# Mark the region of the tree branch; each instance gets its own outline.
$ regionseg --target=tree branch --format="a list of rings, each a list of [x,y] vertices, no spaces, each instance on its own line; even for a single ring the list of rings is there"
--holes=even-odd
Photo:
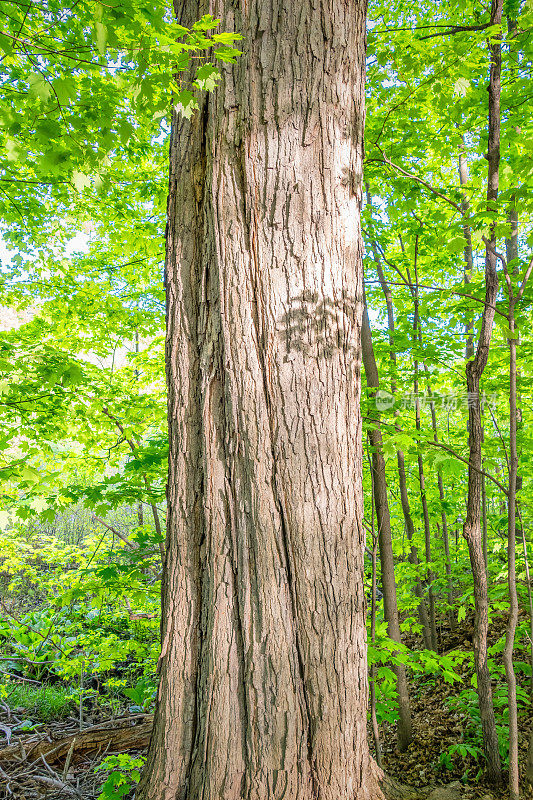
[[[427,440],[423,443],[444,449],[456,458],[470,467],[472,467],[475,471],[491,480],[507,497],[508,495],[508,491],[506,487],[498,481],[495,477],[481,469],[479,469],[471,464],[468,459],[464,458],[449,446],[443,443],[431,440]]]

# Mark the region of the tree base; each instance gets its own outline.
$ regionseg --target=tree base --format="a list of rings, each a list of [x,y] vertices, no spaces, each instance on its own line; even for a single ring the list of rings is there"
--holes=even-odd
[[[372,800],[403,800],[461,800],[463,795],[462,790],[462,786],[458,781],[444,786],[435,787],[429,786],[417,788],[403,785],[383,772],[373,760],[372,765],[372,774],[376,787],[376,793],[372,796]]]

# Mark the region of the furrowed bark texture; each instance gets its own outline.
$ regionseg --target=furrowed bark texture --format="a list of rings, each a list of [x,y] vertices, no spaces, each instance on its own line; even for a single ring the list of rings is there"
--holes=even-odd
[[[364,115],[365,3],[345,0],[231,0],[222,6],[185,3],[176,9],[178,21],[187,24],[207,11],[222,18],[221,29],[242,32],[244,55],[225,71],[221,89],[207,99],[191,122],[173,118],[167,242],[167,360],[170,436],[167,550],[163,590],[161,678],[153,738],[138,795],[143,800],[364,800],[381,797],[366,744],[367,677],[364,599],[360,411],[360,333],[362,302],[362,249],[359,225]]]

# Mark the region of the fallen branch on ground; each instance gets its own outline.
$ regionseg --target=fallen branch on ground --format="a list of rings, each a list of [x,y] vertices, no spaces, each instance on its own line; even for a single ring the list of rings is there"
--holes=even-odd
[[[65,758],[72,748],[73,757],[91,752],[105,751],[112,753],[144,748],[148,745],[153,722],[153,715],[146,714],[133,717],[118,719],[102,725],[98,725],[68,735],[54,741],[48,741],[44,738],[26,737],[23,741],[23,751],[28,762],[33,762],[44,756],[48,764],[55,763]],[[5,764],[11,761],[21,761],[21,739],[19,742],[0,750],[0,763]]]

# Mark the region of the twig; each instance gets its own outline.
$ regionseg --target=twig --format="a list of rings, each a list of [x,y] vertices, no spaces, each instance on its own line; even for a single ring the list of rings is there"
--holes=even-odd
[[[54,659],[45,660],[41,661],[36,661],[14,654],[16,655],[4,657],[0,657],[0,661],[20,661],[20,660],[33,665],[39,665],[55,663]],[[14,618],[18,623],[20,621],[14,617]],[[25,624],[24,622],[19,624]]]
[[[92,519],[102,525],[111,532],[115,535],[129,547],[134,550],[138,549],[139,545],[137,543],[130,541],[126,535],[121,533],[115,528],[107,523],[99,517],[93,513]]]
[[[453,294],[458,296],[467,298],[475,301],[489,308],[494,309],[494,312],[507,319],[507,314],[501,311],[495,306],[488,303],[482,298],[478,298],[471,294],[454,290],[447,287],[441,287],[430,285],[419,284],[419,288],[435,291],[440,291]],[[408,283],[399,283],[392,281],[388,281],[389,285],[396,286],[404,286],[408,287]],[[366,279],[366,282],[372,284],[379,283],[379,281],[370,279]],[[385,262],[393,266],[389,261]],[[533,260],[532,262],[532,268],[533,266]]]
[[[83,729],[83,679],[84,675],[83,664],[83,660],[81,660],[80,669],[80,678],[79,701],[79,727],[80,733]]]
[[[489,410],[494,426],[499,437],[501,441],[506,461],[508,473],[510,473],[510,463],[507,450],[506,444],[496,418],[489,403],[487,401],[487,406]]]
[[[59,779],[59,777],[56,772],[52,769],[46,761],[46,760],[43,754],[41,754],[40,757],[41,762],[43,763],[46,769],[53,778],[58,779]]]
[[[74,738],[68,751],[62,775],[63,782],[65,782],[67,777],[75,745],[76,739]]]
[[[158,543],[161,557],[163,564],[165,559],[165,545],[162,540],[162,531],[158,512],[155,503],[150,500],[149,504],[151,508],[153,516],[155,529],[160,539]],[[138,450],[132,439],[127,437],[123,426],[120,421],[114,416],[111,413],[107,407],[103,407],[102,410],[105,415],[111,420],[112,420],[128,444],[134,456],[137,457]],[[150,496],[152,494],[151,487],[145,472],[142,475],[145,486],[148,493]]]
[[[486,23],[481,25],[461,26],[454,25],[444,31],[432,33],[419,38],[419,41],[422,41],[439,36],[453,35],[457,33],[468,32],[473,32],[485,30],[489,27],[490,23]]]
[[[532,256],[529,263],[528,267],[527,267],[523,281],[520,287],[516,298],[517,302],[521,300],[527,282],[530,276],[533,269],[533,256]]]
[[[21,681],[39,685],[42,685],[42,682],[24,677],[22,676],[15,675],[10,673],[3,673],[3,676],[16,680],[20,680]]]
[[[418,182],[426,188],[432,193],[449,204],[458,211],[461,212],[461,207],[448,197],[440,192],[423,179],[413,174],[406,171],[398,165],[391,161],[384,153],[378,145],[376,145],[380,151],[382,155],[383,162],[396,170],[402,175]]]
[[[508,496],[508,489],[496,479],[493,475],[475,467],[465,458],[460,455],[451,447],[443,443],[431,440],[427,440],[423,443],[444,449],[456,458],[475,470],[478,473],[488,478],[503,492],[505,496]]]
[[[7,608],[4,601],[0,600],[0,605],[8,616],[22,626],[26,627],[45,641],[49,638],[50,632],[45,636],[37,629],[25,622],[23,622]],[[51,645],[65,656],[67,655],[61,646],[55,643],[51,642]],[[30,663],[34,664],[55,663],[52,661],[31,661],[24,659]],[[17,657],[9,658],[2,658],[0,660],[16,660]]]
[[[56,779],[51,778],[46,776],[36,775],[32,775],[31,780],[35,782],[44,784],[44,785],[61,791],[72,796],[81,797],[81,794],[77,790],[70,786]]]

